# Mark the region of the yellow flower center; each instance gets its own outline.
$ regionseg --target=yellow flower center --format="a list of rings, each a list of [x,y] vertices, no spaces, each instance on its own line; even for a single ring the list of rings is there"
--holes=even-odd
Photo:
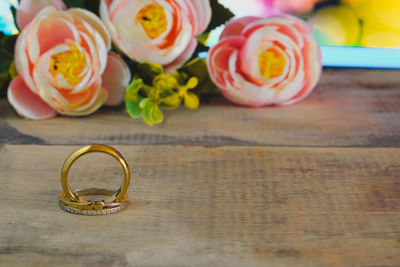
[[[50,60],[50,65],[49,70],[51,74],[55,77],[60,74],[62,74],[67,82],[72,85],[75,86],[81,82],[83,77],[80,75],[86,66],[87,62],[85,56],[79,49],[75,44],[70,45],[70,50],[53,55]]]
[[[283,54],[275,48],[269,48],[260,55],[258,61],[258,65],[262,75],[267,78],[274,78],[280,76],[283,72],[285,68],[286,62],[286,60]]]
[[[151,39],[154,39],[160,36],[167,28],[168,23],[166,17],[164,8],[160,5],[156,3],[148,5],[141,9],[137,15],[137,19],[141,24],[143,28]]]

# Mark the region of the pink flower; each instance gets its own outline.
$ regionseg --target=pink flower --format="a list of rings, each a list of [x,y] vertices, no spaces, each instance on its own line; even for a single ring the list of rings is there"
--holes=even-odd
[[[125,87],[130,83],[130,72],[128,67],[119,56],[109,51],[111,39],[106,29],[100,20],[93,14],[82,9],[56,10],[65,8],[61,0],[50,0],[21,0],[17,16],[19,25],[22,31],[18,38],[15,50],[15,62],[19,75],[13,80],[8,89],[8,100],[21,116],[32,119],[42,119],[56,116],[58,113],[73,116],[81,116],[91,114],[104,104],[117,105],[123,101]],[[34,15],[30,12],[39,12]]]
[[[219,87],[225,97],[235,103],[255,107],[269,105],[288,105],[299,101],[309,95],[318,82],[321,72],[321,56],[320,49],[313,38],[311,29],[308,24],[297,18],[287,15],[276,15],[265,19],[254,17],[246,17],[234,20],[228,24],[222,35],[220,42],[209,51],[207,62],[210,75],[215,84]]]
[[[100,16],[111,34],[113,42],[121,51],[132,59],[141,62],[152,62],[160,64],[168,71],[172,71],[183,65],[192,55],[197,45],[197,41],[195,37],[201,34],[207,27],[211,18],[211,11],[209,0],[101,0],[100,9]]]
[[[300,14],[309,12],[313,10],[314,6],[316,3],[322,1],[320,0],[274,0],[272,4],[272,5],[275,10],[279,10],[280,12],[289,13],[293,13]],[[270,2],[271,2],[271,0],[265,0],[263,1]]]

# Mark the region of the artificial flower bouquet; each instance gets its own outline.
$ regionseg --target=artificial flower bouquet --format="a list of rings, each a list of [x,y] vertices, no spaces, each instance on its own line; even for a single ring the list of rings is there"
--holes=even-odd
[[[21,0],[16,13],[16,21],[20,31],[18,36],[4,36],[0,48],[8,57],[7,71],[0,75],[0,81],[12,80],[7,87],[8,100],[18,114],[26,118],[35,120],[55,117],[59,114],[70,116],[85,116],[91,114],[104,105],[113,106],[125,105],[125,109],[131,117],[141,117],[149,125],[162,123],[163,119],[162,109],[174,109],[184,104],[189,110],[196,110],[199,106],[201,96],[215,92],[217,88],[229,100],[236,104],[254,107],[270,105],[289,105],[304,99],[315,88],[321,73],[321,52],[313,37],[311,27],[300,19],[289,15],[279,14],[266,17],[246,17],[231,19],[234,15],[215,0],[129,0],[74,1],[74,6],[68,6],[61,0]],[[228,22],[217,44],[209,49],[206,45],[210,30]],[[208,53],[206,59],[197,56]]]

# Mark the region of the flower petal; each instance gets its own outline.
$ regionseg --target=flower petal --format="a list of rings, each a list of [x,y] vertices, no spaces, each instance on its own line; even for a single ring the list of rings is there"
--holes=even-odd
[[[26,31],[22,31],[20,35],[18,36],[17,41],[15,47],[15,64],[17,71],[23,78],[28,87],[33,91],[36,91],[36,87],[33,80],[31,76],[33,65],[29,60],[27,54],[26,49],[27,37],[28,31],[24,30]]]
[[[17,76],[10,84],[8,91],[8,99],[10,103],[14,108],[18,114],[26,118],[36,120],[50,118],[57,116],[57,112],[43,101],[42,99],[31,91],[20,76]]]
[[[21,30],[27,26],[33,19],[36,15],[38,13],[44,8],[48,6],[53,6],[59,10],[64,10],[67,8],[62,0],[20,0],[20,3],[17,12],[17,22],[18,26]]]
[[[236,19],[231,20],[226,26],[222,33],[220,37],[220,40],[230,36],[240,35],[241,34],[243,29],[249,24],[255,21],[260,19],[259,17],[251,16],[246,16],[248,17],[243,17]]]
[[[183,51],[181,55],[172,62],[167,65],[164,66],[165,72],[169,73],[181,67],[184,63],[190,59],[194,52],[197,46],[197,41],[196,39],[192,39],[189,44],[187,48]]]
[[[109,49],[111,45],[111,37],[105,26],[97,16],[90,12],[86,10],[79,8],[72,8],[68,10],[69,13],[73,15],[74,19],[76,18],[80,18],[81,19],[87,23],[95,30],[100,33],[103,39],[107,49]]]
[[[225,76],[224,78],[225,73],[229,71],[229,62],[232,55],[237,54],[239,49],[242,47],[246,40],[239,36],[232,36],[234,37],[229,37],[223,40],[219,43],[210,49],[207,59],[207,64],[210,76],[218,87],[223,88],[226,86]]]
[[[199,35],[206,30],[211,20],[212,13],[210,4],[209,0],[187,0],[188,4],[191,4],[193,9],[194,23],[193,27],[194,27],[193,31],[194,35],[195,36]]]
[[[127,86],[129,85],[131,78],[131,74],[129,68],[120,56],[113,52],[109,52],[108,57],[108,61],[107,66],[103,75],[102,76],[102,87],[108,91],[108,96],[107,100],[104,104],[111,106],[116,106],[122,104]]]
[[[68,40],[76,41],[79,42],[80,38],[78,29],[74,26],[72,18],[67,12],[59,11],[52,7],[47,7],[40,11],[40,12],[31,23],[24,31],[27,31],[26,41],[27,53],[31,62],[35,63],[40,56],[42,54],[58,44],[63,44]]]

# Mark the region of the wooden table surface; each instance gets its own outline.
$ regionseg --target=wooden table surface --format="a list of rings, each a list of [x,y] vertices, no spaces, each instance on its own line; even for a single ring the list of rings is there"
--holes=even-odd
[[[308,99],[291,107],[251,109],[234,106],[220,98],[203,105],[196,113],[182,109],[167,113],[167,121],[159,127],[148,127],[140,120],[132,120],[120,109],[104,109],[87,118],[72,118],[62,117],[38,122],[25,120],[17,116],[4,99],[0,103],[0,266],[13,266],[289,266],[400,266],[400,71],[354,70],[338,70],[326,69],[318,87]],[[98,217],[84,217],[62,212],[58,206],[58,196],[61,192],[59,173],[64,159],[83,144],[102,143],[114,145],[123,153],[131,165],[133,178],[129,191],[130,207],[120,214]],[[79,160],[71,172],[71,187],[118,186],[122,172],[116,162],[105,155],[93,154]]]

